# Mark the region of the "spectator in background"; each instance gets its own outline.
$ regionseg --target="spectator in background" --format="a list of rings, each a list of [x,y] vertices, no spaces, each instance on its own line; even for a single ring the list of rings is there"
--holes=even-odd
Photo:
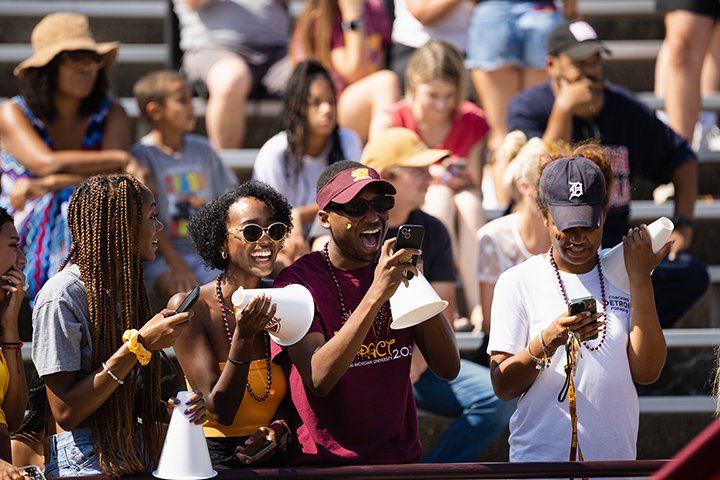
[[[442,299],[448,301],[448,306],[444,312],[445,319],[451,320],[458,317],[455,298],[455,276],[451,242],[446,228],[438,219],[420,210],[432,178],[427,167],[450,154],[449,150],[429,149],[415,133],[405,128],[392,128],[380,133],[367,144],[363,152],[363,163],[377,170],[381,177],[396,188],[395,205],[389,212],[386,239],[395,238],[402,224],[423,225],[424,237],[421,254],[423,275]],[[449,463],[479,461],[481,453],[504,431],[515,403],[499,401],[493,390],[488,369],[467,360],[460,359],[460,370],[456,378],[448,381],[434,374],[418,349],[414,349],[410,375],[417,407],[438,415],[452,417],[454,421],[443,434],[431,451],[426,451],[422,461],[429,463]]]
[[[542,163],[538,185],[538,201],[552,245],[547,255],[537,255],[501,274],[496,285],[492,309],[492,323],[489,347],[493,385],[499,397],[506,400],[518,397],[517,408],[510,423],[510,462],[586,460],[635,460],[639,419],[638,395],[634,383],[649,384],[657,379],[665,362],[666,345],[653,300],[651,271],[669,251],[669,242],[655,255],[652,250],[651,239],[646,226],[631,229],[623,239],[624,255],[630,286],[629,294],[617,288],[605,278],[598,254],[608,206],[613,175],[610,164],[598,146],[583,146],[575,150],[553,155]],[[596,298],[597,314],[585,311],[573,315],[568,313],[570,300],[589,296]]]
[[[246,132],[246,105],[249,97],[282,94],[288,75],[287,58],[289,35],[289,18],[287,10],[287,0],[173,0],[174,10],[180,23],[180,46],[183,53],[183,69],[191,83],[202,82],[208,90],[208,98],[205,116],[207,134],[213,146],[217,149],[241,148]]]
[[[469,29],[466,66],[471,70],[472,81],[490,126],[489,148],[492,153],[497,149],[508,131],[506,119],[508,105],[513,95],[524,89],[541,83],[548,78],[545,68],[547,38],[550,33],[563,19],[563,15],[558,11],[554,0],[527,0],[523,1],[501,0],[480,0],[474,8]],[[502,184],[503,172],[506,165],[493,161],[492,168],[494,185],[498,203],[504,206],[509,200],[508,192],[498,187]],[[563,0],[565,18],[571,19],[577,17],[576,0]]]
[[[664,98],[668,125],[681,136],[699,147],[700,138],[704,129],[710,128],[717,123],[717,114],[713,112],[702,112],[709,119],[699,118],[701,111],[701,95],[718,91],[718,74],[720,50],[720,26],[717,21],[720,14],[720,3],[715,0],[690,1],[686,0],[655,0],[657,10],[665,13],[665,37],[657,58],[655,74],[655,95]],[[696,135],[697,122],[702,126]]]
[[[402,85],[406,84],[405,74],[410,58],[416,49],[432,39],[445,41],[451,44],[464,55],[467,44],[468,29],[474,1],[470,0],[394,0],[394,20],[392,24],[392,43],[390,49],[389,62],[390,68],[398,74]]]
[[[171,347],[181,331],[188,326],[192,312],[175,314],[172,310],[164,310],[152,317],[143,278],[142,262],[154,260],[161,223],[157,219],[157,208],[152,192],[131,176],[123,175],[93,176],[79,186],[69,205],[68,222],[74,244],[64,268],[47,282],[37,296],[33,317],[33,361],[45,384],[57,434],[51,436],[45,473],[48,477],[81,476],[106,474],[115,477],[150,471],[158,462],[163,442],[162,422],[167,420],[160,398],[162,349]],[[190,396],[189,419],[200,423],[205,420],[202,395]],[[178,401],[172,398],[169,405],[176,406]]]
[[[550,245],[550,240],[540,211],[536,201],[537,191],[538,169],[541,155],[548,151],[542,140],[536,137],[526,142],[526,138],[522,132],[516,131],[508,134],[496,152],[497,156],[508,155],[508,167],[505,172],[505,182],[512,193],[513,205],[512,213],[502,216],[487,223],[480,228],[477,235],[478,255],[477,274],[482,315],[482,330],[485,334],[483,343],[476,353],[475,361],[483,365],[489,366],[486,348],[490,333],[491,309],[495,286],[499,276],[506,270],[513,266],[523,262],[532,256],[547,252]]]
[[[409,376],[412,352],[416,343],[432,371],[439,377],[450,381],[458,374],[460,360],[452,330],[441,314],[407,329],[391,329],[392,315],[388,300],[405,280],[405,271],[419,272],[409,261],[411,256],[420,254],[419,249],[402,249],[391,253],[393,240],[384,241],[395,187],[380,178],[375,170],[357,162],[343,161],[330,165],[319,178],[317,199],[322,226],[330,231],[330,239],[323,250],[309,253],[282,271],[273,285],[278,288],[294,283],[306,286],[314,298],[315,315],[308,332],[299,342],[287,347],[275,355],[276,361],[290,361],[292,365],[289,380],[291,397],[299,415],[293,430],[297,432],[300,452],[293,462],[297,464],[388,464],[417,462],[421,453],[416,410]]]
[[[145,171],[127,151],[130,146],[130,122],[123,108],[109,97],[106,71],[113,63],[119,46],[116,42],[96,43],[89,28],[87,17],[76,13],[54,13],[43,18],[32,31],[33,55],[18,65],[14,73],[20,80],[20,95],[4,102],[0,107],[0,136],[2,140],[2,190],[0,204],[13,215],[20,237],[20,246],[27,258],[25,272],[29,288],[27,294],[32,299],[48,278],[57,271],[70,248],[70,237],[66,219],[67,205],[76,185],[91,174],[125,171],[144,179]]]
[[[232,309],[231,295],[239,288],[253,289],[271,287],[271,282],[262,278],[271,275],[276,257],[292,227],[290,206],[282,195],[266,184],[253,181],[244,183],[201,208],[191,221],[190,232],[200,255],[208,267],[221,272],[214,280],[202,286],[199,300],[193,309],[194,316],[189,328],[181,334],[173,347],[189,387],[199,389],[206,399],[208,418],[204,430],[214,468],[235,468],[248,464],[256,464],[273,459],[273,463],[280,463],[290,438],[288,427],[284,420],[288,414],[287,378],[283,368],[271,361],[271,340],[264,328],[273,318],[277,308],[269,295],[256,296],[242,309]],[[177,295],[168,303],[168,308],[176,309],[182,301],[182,295]],[[269,449],[256,447],[268,440],[274,445]]]
[[[151,287],[162,303],[166,303],[174,293],[190,291],[195,285],[207,283],[216,277],[219,272],[205,268],[189,237],[188,226],[190,217],[204,204],[215,199],[237,183],[234,173],[225,165],[204,136],[190,134],[195,130],[196,121],[191,100],[191,89],[184,77],[174,71],[160,71],[147,74],[135,83],[134,92],[141,114],[151,124],[151,131],[131,148],[131,152],[152,174],[152,185],[157,201],[159,218],[168,229],[160,233],[158,246],[159,256],[145,267],[145,283]]]
[[[23,301],[25,282],[26,278],[23,272],[26,260],[20,246],[20,239],[12,218],[4,208],[0,208],[0,270],[2,274],[0,286],[0,354],[0,460],[12,463],[11,442],[10,433],[18,429],[23,420],[28,398],[28,389],[23,362],[18,325],[20,307]]]
[[[623,89],[603,81],[602,55],[607,49],[590,25],[582,21],[563,23],[551,33],[548,45],[548,70],[550,81],[522,92],[514,97],[509,107],[508,128],[522,130],[528,137],[539,136],[548,144],[599,141],[612,166],[615,177],[603,235],[603,245],[609,247],[616,245],[627,231],[631,197],[631,180],[636,176],[642,176],[657,184],[672,182],[675,188],[672,245],[669,255],[653,272],[653,281],[661,324],[665,328],[672,326],[707,289],[709,278],[706,267],[685,252],[692,240],[694,207],[697,195],[697,161],[687,142],[659,120],[654,113]]]
[[[425,144],[433,148],[448,149],[451,153],[450,158],[432,165],[429,170],[434,179],[428,190],[423,210],[441,220],[449,231],[452,240],[456,266],[462,282],[466,310],[470,312],[479,305],[477,289],[477,258],[476,237],[477,231],[484,222],[481,193],[483,158],[486,137],[489,129],[483,113],[477,106],[465,99],[467,81],[461,55],[451,44],[437,40],[431,40],[415,51],[408,66],[405,98],[385,109],[373,119],[371,138],[386,129],[393,127],[404,127],[416,132]],[[473,328],[467,322],[457,327]]]
[[[364,143],[367,139],[371,120],[375,114],[401,97],[397,74],[385,69],[386,63],[385,55],[390,43],[391,32],[387,14],[381,0],[308,0],[297,20],[291,47],[291,57],[295,63],[305,59],[317,59],[331,73],[338,97],[338,125],[355,131]]]
[[[306,60],[297,64],[288,84],[279,121],[280,131],[266,142],[259,151],[253,167],[253,178],[265,182],[284,194],[293,207],[293,224],[297,227],[288,240],[286,247],[294,251],[288,260],[293,261],[298,256],[307,252],[307,242],[314,236],[324,232],[317,223],[318,208],[315,200],[317,179],[327,166],[341,160],[359,161],[363,144],[354,130],[337,127],[337,99],[333,83],[327,70],[316,60]]]

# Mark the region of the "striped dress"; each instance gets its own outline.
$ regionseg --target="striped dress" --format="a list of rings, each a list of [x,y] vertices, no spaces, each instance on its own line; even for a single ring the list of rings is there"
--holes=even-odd
[[[76,187],[68,187],[55,193],[49,193],[41,197],[27,201],[23,210],[16,211],[10,206],[9,195],[17,178],[37,178],[9,153],[3,150],[0,154],[1,184],[0,205],[8,210],[15,218],[15,224],[20,236],[20,246],[27,258],[25,273],[29,289],[27,293],[31,301],[49,277],[57,272],[61,263],[68,253],[71,245],[70,232],[67,225],[67,217],[69,200]],[[97,110],[89,118],[81,150],[96,151],[101,149],[105,127],[111,101],[106,98]],[[21,96],[16,96],[12,100],[23,112],[38,134],[49,147],[53,150],[53,143],[42,120],[31,111]]]

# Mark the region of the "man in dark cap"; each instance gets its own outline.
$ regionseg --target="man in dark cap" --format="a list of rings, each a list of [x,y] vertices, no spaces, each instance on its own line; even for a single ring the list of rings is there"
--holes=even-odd
[[[415,326],[398,330],[390,328],[393,319],[388,300],[402,284],[408,271],[418,274],[417,267],[408,262],[411,256],[421,254],[419,249],[401,249],[392,253],[394,239],[385,241],[389,211],[394,205],[395,188],[370,167],[356,162],[342,161],[330,165],[319,178],[317,196],[320,223],[329,233],[330,238],[324,249],[307,254],[281,272],[274,282],[275,288],[298,283],[308,288],[315,301],[315,316],[307,334],[299,342],[284,349],[276,361],[282,362],[286,352],[292,364],[289,379],[291,398],[299,416],[291,430],[296,431],[300,451],[293,459],[293,464],[389,464],[417,462],[421,453],[415,403],[409,374],[414,344],[420,349],[430,368],[438,377],[451,380],[458,374],[460,362],[454,332],[441,313]]]
[[[551,78],[548,82],[521,92],[512,99],[508,113],[509,130],[521,130],[529,137],[540,136],[548,144],[599,141],[612,165],[614,180],[603,238],[604,247],[615,246],[628,229],[631,197],[631,180],[636,176],[642,176],[657,185],[672,182],[674,187],[674,231],[671,238],[674,242],[669,256],[658,267],[653,276],[657,305],[663,327],[671,327],[707,289],[709,278],[705,266],[684,252],[690,245],[693,233],[693,215],[697,189],[697,160],[687,142],[656,118],[655,114],[624,89],[603,80],[602,54],[611,54],[591,26],[582,20],[562,23],[551,34],[548,41],[547,70]]]

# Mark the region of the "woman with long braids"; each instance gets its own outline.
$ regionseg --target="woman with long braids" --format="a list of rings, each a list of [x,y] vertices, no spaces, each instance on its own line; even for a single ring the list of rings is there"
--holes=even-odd
[[[39,374],[44,380],[57,433],[50,438],[50,453],[46,465],[46,476],[91,475],[106,473],[114,477],[148,471],[157,464],[163,441],[161,423],[166,412],[159,399],[162,349],[173,345],[175,339],[187,325],[191,314],[164,310],[152,317],[144,284],[142,263],[153,260],[156,254],[158,233],[161,229],[153,193],[133,177],[124,175],[93,176],[80,184],[69,203],[68,222],[73,242],[69,256],[60,272],[50,278],[37,296],[33,317],[33,359]],[[202,395],[195,394],[190,401],[191,420],[204,422]],[[137,417],[142,418],[142,426],[135,421]]]
[[[255,297],[241,310],[234,310],[230,298],[237,289],[269,288],[271,283],[262,278],[271,274],[276,257],[292,227],[290,206],[283,196],[271,187],[261,182],[251,181],[242,184],[206,205],[192,218],[189,229],[195,245],[207,266],[222,271],[216,281],[203,285],[190,327],[180,335],[174,347],[178,359],[189,385],[204,393],[209,420],[203,425],[214,468],[230,468],[267,461],[282,462],[282,457],[277,455],[291,438],[283,414],[287,387],[286,375],[282,368],[271,362],[271,342],[264,328],[273,317],[276,307],[267,295]],[[170,299],[169,308],[175,308],[182,299],[177,296]]]
[[[631,229],[623,238],[624,259],[630,285],[628,293],[612,284],[606,276],[598,253],[609,202],[612,174],[610,164],[599,145],[585,145],[572,151],[548,156],[540,163],[537,199],[551,243],[548,253],[534,256],[500,274],[494,291],[489,346],[492,382],[498,397],[508,400],[518,397],[517,408],[510,421],[510,461],[635,460],[639,418],[638,396],[634,383],[645,384],[654,382],[660,374],[666,358],[666,346],[655,305],[651,273],[668,252],[672,242],[667,243],[657,254],[653,253],[650,235],[645,225]],[[571,312],[570,304],[581,303],[583,308]],[[592,309],[586,297],[593,297],[596,307]]]
[[[279,132],[262,146],[254,163],[253,178],[264,182],[285,194],[293,209],[294,224],[298,227],[294,235],[299,237],[306,236],[316,219],[318,210],[315,200],[316,183],[322,171],[329,165],[341,160],[360,160],[362,144],[357,134],[353,130],[337,127],[337,96],[331,77],[320,62],[309,60],[298,63],[291,77],[283,102],[282,114],[278,118]]]

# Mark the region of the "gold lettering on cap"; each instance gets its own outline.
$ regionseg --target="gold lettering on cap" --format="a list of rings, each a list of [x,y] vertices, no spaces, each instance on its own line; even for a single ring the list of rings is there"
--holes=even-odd
[[[355,168],[351,173],[354,182],[371,178],[369,174],[369,170],[366,168]]]

